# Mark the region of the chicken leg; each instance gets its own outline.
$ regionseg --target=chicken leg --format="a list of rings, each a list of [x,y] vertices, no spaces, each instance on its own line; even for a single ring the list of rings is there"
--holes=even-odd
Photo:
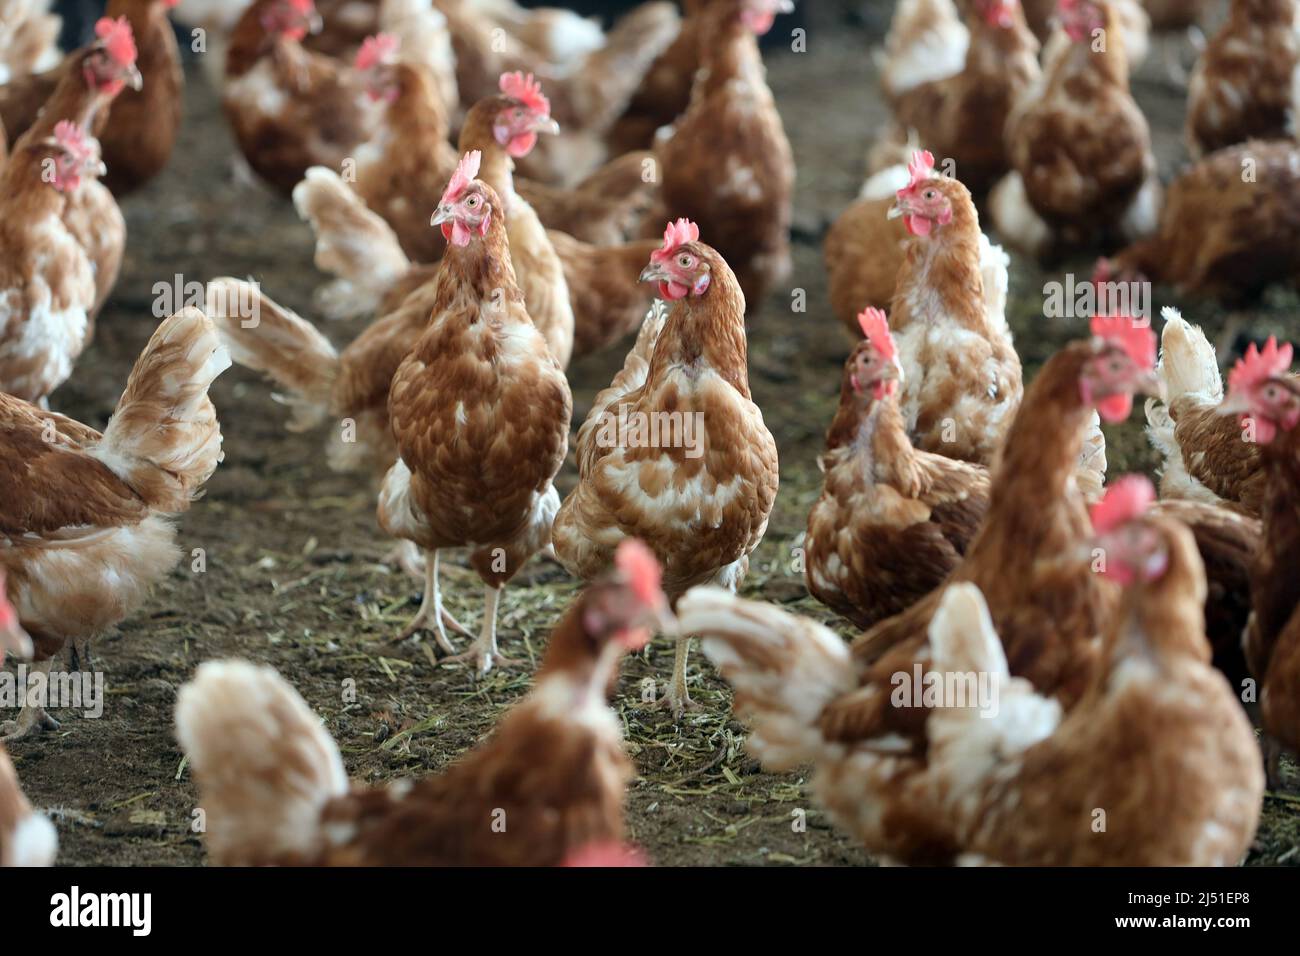
[[[690,698],[686,682],[686,673],[691,637],[683,635],[677,641],[673,674],[670,681],[665,687],[664,694],[654,706],[670,709],[675,717],[679,719],[685,711],[698,709],[698,705]]]
[[[497,611],[504,586],[497,588],[487,584],[485,595],[485,605],[483,623],[479,636],[466,652],[444,658],[439,663],[450,663],[474,661],[478,673],[482,676],[488,675],[493,666],[516,666],[524,662],[514,659],[508,658],[501,654],[497,646],[496,625]]]
[[[0,741],[11,742],[24,738],[35,732],[57,730],[60,726],[59,722],[48,715],[43,707],[38,705],[34,706],[23,702],[17,720],[0,723]],[[53,662],[52,658],[32,665],[31,672],[44,674],[48,696],[49,675]]]
[[[396,642],[404,640],[423,630],[432,630],[440,647],[450,654],[456,652],[444,629],[448,626],[458,633],[468,636],[469,632],[442,606],[438,577],[439,553],[436,549],[425,553],[424,571],[425,587],[421,606],[415,617],[395,640]]]

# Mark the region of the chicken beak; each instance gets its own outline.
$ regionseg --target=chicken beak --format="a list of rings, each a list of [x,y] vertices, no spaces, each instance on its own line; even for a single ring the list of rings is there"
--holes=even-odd
[[[666,274],[658,263],[651,262],[641,273],[638,282],[645,282],[667,281],[670,277]]]
[[[795,8],[794,0],[778,0],[778,1],[775,7],[776,12],[780,14],[788,14],[794,12]]]
[[[323,29],[324,24],[323,19],[318,11],[313,10],[307,19],[306,26],[309,34],[314,35],[319,34]]]
[[[532,127],[532,132],[554,135],[558,135],[561,131],[561,127],[557,121],[550,117],[539,117]]]
[[[1156,398],[1162,401],[1166,400],[1166,392],[1165,383],[1158,371],[1153,369],[1142,374],[1137,381],[1135,389],[1138,393]]]
[[[887,219],[893,220],[907,215],[907,210],[903,201],[898,201],[891,206],[887,214]]]
[[[136,66],[132,65],[127,78],[127,83],[134,91],[138,92],[142,90],[144,82],[142,74]]]
[[[449,221],[452,217],[451,210],[443,206],[439,206],[435,211],[431,219],[431,226],[437,226]]]

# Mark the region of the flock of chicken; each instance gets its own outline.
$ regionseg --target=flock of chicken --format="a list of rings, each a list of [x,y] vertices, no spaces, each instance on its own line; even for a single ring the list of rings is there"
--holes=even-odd
[[[1202,159],[1162,192],[1145,119],[1128,92],[1129,67],[1162,3],[1061,0],[1053,15],[1020,0],[900,0],[880,66],[894,120],[870,155],[871,178],[825,239],[833,308],[854,336],[804,547],[809,592],[866,632],[849,646],[824,626],[737,595],[778,491],[777,446],[749,392],[745,319],[788,275],[794,163],[757,46],[790,0],[647,2],[605,32],[562,9],[523,10],[507,0],[263,0],[183,5],[248,168],[291,199],[315,232],[322,313],[373,319],[343,351],[252,281],[213,278],[204,303],[163,320],[139,359],[103,434],[50,410],[48,396],[69,377],[117,276],[127,235],[116,200],[165,166],[180,123],[182,73],[167,0],[111,0],[94,42],[59,59],[43,0],[0,0],[0,143],[11,143],[0,176],[0,645],[47,673],[64,646],[126,620],[179,557],[170,517],[185,510],[221,461],[221,431],[207,388],[233,361],[273,379],[300,430],[329,422],[329,464],[376,480],[378,526],[398,543],[392,559],[424,582],[424,600],[401,638],[430,633],[447,659],[505,667],[495,627],[506,586],[531,557],[547,553],[588,585],[554,628],[532,691],[482,744],[440,776],[373,789],[349,783],[337,748],[300,696],[275,671],[240,661],[205,662],[177,697],[176,731],[202,795],[208,850],[216,863],[613,865],[640,859],[624,846],[623,798],[632,770],[609,699],[621,659],[658,632],[676,640],[677,660],[661,702],[682,713],[691,635],[733,688],[751,750],[772,770],[812,765],[819,803],[878,858],[904,863],[1237,864],[1248,850],[1281,749],[1300,747],[1300,387],[1289,344],[1251,348],[1222,386],[1216,354],[1199,330],[1166,309],[1161,355],[1146,317],[1102,313],[1026,385],[1005,316],[1009,258],[981,232],[978,202],[1005,241],[1040,259],[1098,249],[1097,289],[1159,279],[1191,295],[1244,296],[1293,277],[1300,248],[1300,149],[1287,137],[1300,63],[1296,0],[1238,0],[1190,79],[1188,136]],[[576,433],[577,486],[562,502],[553,484],[569,453],[572,409],[567,363],[635,334],[635,345]],[[0,747],[0,864],[50,862],[55,834],[27,803]],[[1107,481],[1102,421],[1124,422],[1140,393],[1163,466],[1160,493],[1139,475]],[[463,549],[485,588],[482,626],[472,636],[442,604],[439,555]],[[24,706],[5,740],[55,725],[38,706]]]

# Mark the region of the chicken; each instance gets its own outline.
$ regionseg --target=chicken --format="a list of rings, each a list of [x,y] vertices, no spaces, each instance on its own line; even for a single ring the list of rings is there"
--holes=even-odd
[[[991,293],[983,281],[989,258],[1002,261],[1001,280],[1005,284],[1005,255],[991,248],[980,232],[978,215],[967,188],[958,180],[936,174],[931,153],[918,151],[912,159],[909,184],[898,192],[889,216],[902,219],[911,236],[890,309],[890,320],[904,374],[900,405],[909,434],[919,449],[987,465],[999,448],[1020,403],[1023,390],[1021,367],[1003,311],[989,308]],[[1001,304],[1006,303],[1003,284]]]
[[[1048,259],[1081,247],[1112,247],[1152,233],[1158,224],[1161,189],[1147,120],[1129,92],[1129,65],[1114,7],[1104,0],[1061,0],[1062,28],[1069,44],[1049,66],[1042,90],[1013,113],[1006,126],[1012,170],[991,192],[989,207],[996,230],[1010,245],[1028,255]]]
[[[850,649],[831,632],[771,608],[697,590],[678,603],[680,631],[704,636],[704,649],[736,692],[736,712],[753,720],[752,749],[771,770],[815,764],[814,793],[872,852],[893,860],[916,863],[950,862],[960,850],[950,819],[926,812],[926,704],[919,693],[904,707],[896,674],[920,682],[931,661],[926,636],[941,593],[937,591],[861,636]],[[1133,389],[1155,390],[1153,332],[1122,320],[1096,320],[1093,339],[1076,342],[1052,356],[1032,382],[993,477],[988,516],[950,580],[972,582],[986,594],[1013,673],[1068,708],[1080,698],[1096,663],[1095,638],[1113,618],[1114,586],[1093,573],[1085,543],[1092,531],[1085,502],[1074,477],[1084,428],[1095,406],[1110,423],[1124,419],[1130,409]]]
[[[1001,132],[1013,108],[1039,80],[1038,43],[1026,26],[1018,0],[959,0],[966,28],[953,18],[956,12],[946,0],[913,0],[897,6],[882,70],[882,84],[893,113],[893,128],[884,132],[883,144],[904,144],[913,134],[920,144],[943,158],[947,175],[959,177],[974,194],[982,195],[1010,166]]]
[[[0,569],[7,573],[9,597],[34,644],[36,669],[48,675],[53,657],[72,639],[86,639],[126,619],[140,607],[152,585],[169,572],[180,556],[170,516],[186,511],[221,459],[221,431],[207,391],[212,381],[230,364],[212,323],[197,309],[187,308],[162,322],[138,359],[104,433],[0,393],[0,429],[7,438],[0,450]],[[6,739],[21,737],[38,728],[57,726],[40,707],[25,706],[16,721],[5,725]]]
[[[62,18],[50,12],[51,0],[0,0],[0,21],[3,25],[0,35],[0,84],[7,84],[30,74],[42,72],[55,66],[61,58],[57,43]]]
[[[49,395],[71,375],[73,365],[89,341],[93,330],[92,318],[97,302],[97,264],[69,222],[79,211],[79,193],[91,186],[102,170],[97,143],[74,121],[60,120],[49,137],[45,136],[44,123],[32,128],[15,146],[14,153],[0,170],[0,392],[44,406]]]
[[[862,629],[904,610],[934,589],[958,566],[988,507],[989,481],[985,468],[913,449],[906,433],[896,394],[903,374],[883,311],[868,308],[860,318],[865,339],[856,347],[845,367],[839,407],[827,438],[827,452],[820,463],[826,477],[824,491],[810,512],[805,543],[806,581],[811,594]]]
[[[1225,505],[1252,516],[1260,515],[1267,481],[1257,443],[1243,441],[1242,432],[1235,421],[1218,413],[1224,394],[1215,351],[1199,327],[1188,324],[1174,308],[1161,310],[1165,321],[1161,342],[1160,372],[1165,388],[1165,401],[1153,398],[1146,401],[1147,433],[1153,446],[1163,455],[1160,490],[1163,499],[1185,499]]]
[[[581,593],[554,629],[533,690],[503,717],[490,737],[438,776],[379,787],[349,786],[338,748],[301,697],[273,670],[238,661],[206,662],[177,696],[176,733],[192,767],[207,814],[206,845],[218,865],[558,865],[591,845],[623,841],[625,790],[634,770],[624,750],[621,722],[605,702],[623,656],[645,644],[649,630],[669,617],[652,556],[628,541],[618,552],[618,573]]]
[[[872,175],[863,185],[859,199],[845,209],[828,231],[822,248],[829,281],[831,304],[838,318],[856,342],[858,334],[857,316],[863,307],[889,308],[906,255],[909,234],[901,219],[887,219],[897,192],[910,184],[910,173],[905,164],[888,167]],[[1005,321],[1009,258],[1002,249],[980,236],[980,263],[987,314],[998,324]]]
[[[555,554],[568,571],[583,580],[592,580],[609,567],[619,542],[632,536],[645,541],[665,567],[665,590],[674,602],[693,585],[713,581],[735,589],[747,570],[749,557],[764,535],[779,483],[777,447],[749,390],[743,296],[734,273],[719,252],[700,241],[699,227],[683,219],[667,225],[662,248],[654,253],[641,278],[658,283],[659,296],[621,370],[608,388],[599,393],[577,439],[579,481],[556,515],[553,533]],[[678,640],[674,672],[662,701],[679,715],[691,704],[686,681],[689,637]]]
[[[930,630],[936,670],[946,676],[989,675],[995,710],[955,697],[930,716],[930,774],[942,796],[940,807],[954,819],[965,864],[1053,866],[1238,866],[1250,847],[1260,815],[1264,784],[1252,727],[1230,688],[1211,666],[1199,609],[1205,597],[1205,576],[1192,537],[1176,520],[1141,515],[1134,502],[1111,510],[1113,492],[1094,519],[1106,557],[1106,574],[1125,587],[1119,613],[1107,631],[1099,665],[1082,700],[1065,715],[1024,681],[1014,678],[977,586],[956,584],[947,591]]]
[[[1187,144],[1194,158],[1252,139],[1283,139],[1293,136],[1297,93],[1300,89],[1300,8],[1295,0],[1231,0],[1229,19],[1210,40],[1194,69],[1189,86],[1186,131]]]
[[[382,216],[393,229],[406,256],[418,262],[436,262],[446,245],[440,231],[428,227],[437,200],[458,163],[458,153],[448,140],[450,119],[448,107],[435,88],[432,74],[420,64],[397,59],[399,40],[393,33],[367,37],[354,63],[368,97],[383,110],[379,134],[357,148],[352,167],[352,186],[370,209]]]
[[[355,72],[335,59],[303,49],[302,41],[309,31],[319,29],[320,19],[311,0],[256,0],[234,27],[227,52],[223,105],[241,152],[253,170],[274,188],[288,195],[311,166],[321,165],[338,171],[375,132],[377,107],[367,102]]]
[[[530,204],[514,191],[513,157],[527,155],[535,146],[540,132],[554,133],[558,126],[550,116],[550,103],[535,79],[516,73],[499,77],[500,94],[476,103],[468,113],[460,135],[461,152],[479,151],[483,158],[481,177],[498,195],[510,252],[531,320],[542,333],[562,369],[568,366],[573,350],[575,316],[565,273],[550,237]]]
[[[480,635],[467,652],[448,659],[472,661],[481,674],[510,661],[497,650],[496,614],[504,587],[531,556],[548,545],[560,498],[552,483],[566,456],[573,399],[562,369],[529,316],[511,262],[502,199],[486,181],[479,181],[480,153],[469,152],[458,167],[434,216],[450,243],[440,265],[435,302],[427,327],[392,379],[387,408],[400,456],[383,480],[378,512],[380,526],[391,536],[413,542],[427,553],[424,604],[402,636],[432,629],[445,650],[453,649],[446,637],[436,572],[440,549],[468,547],[471,566],[485,584],[485,611]]]
[[[1280,750],[1300,751],[1300,592],[1296,588],[1295,567],[1300,555],[1300,480],[1300,382],[1288,373],[1294,349],[1289,344],[1279,347],[1272,338],[1261,352],[1253,344],[1229,375],[1229,395],[1219,410],[1225,415],[1238,415],[1244,440],[1258,442],[1267,484],[1263,505],[1264,541],[1256,557],[1251,582],[1253,613],[1244,636],[1246,659],[1257,682],[1260,719],[1264,733],[1267,775],[1270,788],[1280,785]]]
[[[790,7],[789,0],[710,0],[702,12],[699,33],[701,68],[696,74],[688,109],[656,149],[661,181],[658,214],[652,213],[646,224],[649,237],[654,223],[681,216],[696,222],[738,277],[748,308],[758,309],[767,291],[786,279],[791,271],[789,240],[794,173],[792,151],[766,79],[757,39],[771,28],[776,13]]]
[[[139,53],[135,63],[140,77],[131,80],[138,88],[124,90],[97,118],[94,129],[101,142],[108,171],[104,181],[115,196],[125,195],[154,177],[168,163],[180,124],[183,80],[176,38],[166,12],[177,0],[109,0],[105,22],[127,20]],[[75,69],[79,54],[75,53],[58,66],[0,89],[0,119],[13,140],[36,121],[36,116],[64,76]]]
[[[523,176],[558,185],[570,185],[584,177],[606,159],[602,136],[624,111],[648,68],[677,35],[681,21],[672,3],[646,2],[629,11],[606,36],[604,44],[584,57],[560,66],[544,62],[512,33],[498,26],[475,10],[473,0],[435,0],[447,18],[455,54],[461,102],[474,103],[495,94],[499,75],[512,72],[531,73],[547,85],[556,119],[567,133],[544,145],[519,167]]]
[[[20,788],[15,769],[4,746],[0,743],[0,867],[52,866],[57,852],[57,834],[49,821],[34,811]],[[7,599],[4,574],[0,570],[0,666],[8,652],[28,657],[32,652],[32,642],[20,623],[16,612]]]
[[[1300,271],[1300,149],[1294,143],[1253,141],[1213,153],[1183,172],[1168,188],[1157,231],[1102,262],[1101,280],[1136,277],[1175,286],[1182,295],[1210,297],[1235,302],[1255,297],[1272,283],[1291,282]]]
[[[1153,21],[1143,0],[1110,0],[1113,4],[1130,65],[1135,68],[1147,58],[1150,47],[1150,33]],[[1037,38],[1044,43],[1053,40],[1052,45],[1044,50],[1043,61],[1049,63],[1062,45],[1064,35],[1053,31],[1053,27],[1058,18],[1058,0],[1024,0],[1023,4],[1027,23]],[[1174,3],[1182,4],[1198,0],[1173,0]]]

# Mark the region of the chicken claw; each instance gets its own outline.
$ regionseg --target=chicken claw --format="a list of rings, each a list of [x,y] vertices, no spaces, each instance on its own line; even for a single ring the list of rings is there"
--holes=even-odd
[[[60,722],[49,716],[42,707],[24,706],[16,720],[0,723],[0,741],[7,743],[19,740],[36,733],[56,730],[60,728]]]
[[[523,661],[506,657],[500,653],[497,645],[496,630],[496,614],[502,590],[488,586],[486,590],[484,617],[481,633],[468,650],[460,654],[442,658],[439,664],[474,662],[479,676],[486,676],[494,666],[506,667],[523,665]]]
[[[702,707],[690,697],[686,683],[686,667],[690,643],[690,636],[684,636],[678,639],[673,677],[665,687],[663,696],[653,703],[650,707],[670,709],[675,719],[680,719],[686,711],[697,711]]]

